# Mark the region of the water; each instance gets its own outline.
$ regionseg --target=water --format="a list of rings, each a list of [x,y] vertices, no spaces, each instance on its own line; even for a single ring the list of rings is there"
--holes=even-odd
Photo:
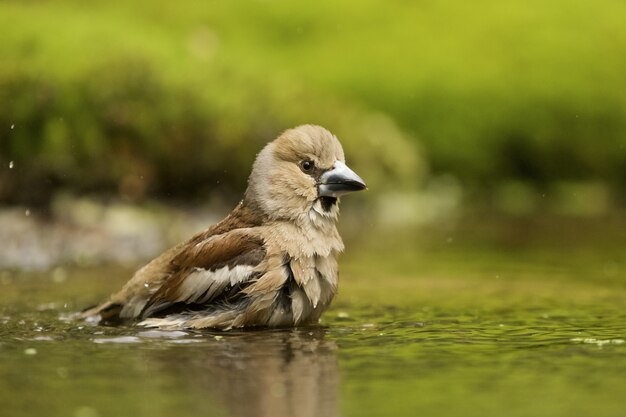
[[[410,242],[381,256],[382,244],[352,249],[342,260],[341,294],[319,327],[290,330],[238,332],[166,332],[128,327],[99,327],[61,320],[60,315],[94,302],[120,286],[131,270],[117,267],[57,270],[45,273],[0,273],[0,416],[102,417],[107,416],[404,416],[626,416],[626,298],[624,246],[554,245],[537,248],[496,249],[488,246],[455,246],[445,239],[440,247],[416,248]]]

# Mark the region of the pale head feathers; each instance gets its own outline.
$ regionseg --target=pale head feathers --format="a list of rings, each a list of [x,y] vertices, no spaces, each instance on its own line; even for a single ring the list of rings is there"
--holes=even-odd
[[[268,145],[258,154],[248,181],[248,188],[245,195],[245,202],[259,210],[271,220],[286,220],[297,223],[302,227],[324,229],[333,226],[338,214],[337,203],[325,208],[318,197],[318,184],[319,174],[332,168],[336,161],[345,162],[344,152],[338,139],[323,127],[312,125],[303,125],[286,131]],[[302,172],[301,163],[308,160],[313,161],[316,171],[309,173]]]
[[[314,125],[304,125],[291,129],[287,130],[272,142],[275,146],[274,152],[279,159],[290,162],[298,162],[305,159],[310,159],[314,161],[319,168],[326,169],[330,169],[337,159],[345,163],[345,158],[342,146],[337,138],[333,134],[323,127]]]

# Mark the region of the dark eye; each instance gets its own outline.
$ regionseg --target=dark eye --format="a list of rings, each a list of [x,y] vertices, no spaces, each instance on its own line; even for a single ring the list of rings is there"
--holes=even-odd
[[[315,166],[314,162],[310,160],[305,160],[300,163],[301,170],[306,173],[308,173],[312,171]]]

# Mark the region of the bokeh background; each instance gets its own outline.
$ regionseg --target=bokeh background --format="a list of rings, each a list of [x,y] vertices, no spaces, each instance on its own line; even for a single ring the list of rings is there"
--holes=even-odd
[[[134,1],[0,0],[0,364],[0,403],[8,416],[270,416],[455,416],[622,417],[625,409],[626,261],[626,4],[623,0],[563,1],[360,0],[301,2],[281,0]],[[96,327],[59,318],[99,302],[116,290],[148,259],[222,218],[241,198],[255,153],[284,130],[304,122],[324,125],[343,142],[349,164],[367,181],[370,190],[345,197],[339,227],[347,248],[340,260],[341,290],[319,328],[230,334],[142,331],[134,327]]]
[[[0,256],[2,265],[34,267],[88,259],[93,261],[147,258],[216,220],[235,205],[244,189],[252,161],[259,149],[285,129],[305,122],[323,125],[338,135],[345,147],[349,162],[367,181],[370,191],[348,199],[342,227],[347,238],[364,230],[395,231],[435,225],[443,230],[441,240],[458,224],[479,226],[481,237],[504,234],[507,240],[526,241],[529,220],[548,237],[567,229],[574,240],[590,231],[570,226],[591,223],[597,235],[612,234],[622,226],[626,201],[626,34],[623,23],[626,5],[619,1],[488,2],[322,1],[306,5],[281,0],[229,2],[63,1],[2,1],[0,5],[0,220],[3,241],[13,242]],[[476,227],[464,228],[462,236],[469,236]]]
[[[4,204],[47,205],[61,189],[76,194],[107,194],[137,201],[149,198],[208,198],[214,193],[241,193],[256,151],[285,128],[307,122],[325,125],[343,140],[350,160],[371,184],[371,199],[394,190],[418,190],[443,177],[463,189],[463,203],[487,204],[518,213],[550,208],[595,214],[623,205],[626,176],[626,34],[623,23],[626,7],[622,1],[485,2],[321,1],[306,6],[282,0],[233,2],[77,1],[3,1],[0,5],[0,202]]]

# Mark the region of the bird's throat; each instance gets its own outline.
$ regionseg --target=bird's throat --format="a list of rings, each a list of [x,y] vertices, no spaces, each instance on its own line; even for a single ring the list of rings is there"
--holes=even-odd
[[[333,207],[337,202],[337,198],[335,197],[324,196],[319,198],[322,210],[327,213],[330,212]]]

